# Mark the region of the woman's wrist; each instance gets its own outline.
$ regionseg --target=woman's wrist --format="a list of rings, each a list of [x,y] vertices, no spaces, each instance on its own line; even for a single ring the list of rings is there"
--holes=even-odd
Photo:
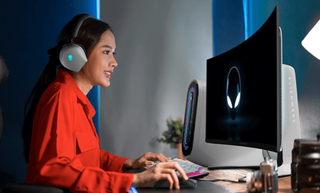
[[[138,183],[138,176],[139,175],[135,174],[134,175],[132,183],[132,186],[136,186]]]
[[[125,161],[123,167],[125,169],[129,168],[133,168],[133,164],[134,160],[130,159],[129,159]]]

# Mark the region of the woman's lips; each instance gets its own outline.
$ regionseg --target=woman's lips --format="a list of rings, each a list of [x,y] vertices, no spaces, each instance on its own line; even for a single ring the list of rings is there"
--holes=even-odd
[[[104,73],[107,78],[111,78],[111,72],[104,71]]]

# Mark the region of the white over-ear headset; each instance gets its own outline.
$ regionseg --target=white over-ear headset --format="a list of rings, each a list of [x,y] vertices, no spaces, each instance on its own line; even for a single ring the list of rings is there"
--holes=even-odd
[[[75,38],[76,37],[81,26],[84,21],[89,18],[94,18],[93,16],[86,14],[80,14],[73,17],[73,18],[69,23],[67,27],[66,31],[68,38],[68,42],[62,45],[60,50],[59,53],[59,59],[62,65],[66,68],[72,71],[79,72],[80,70],[84,65],[87,61],[87,58],[85,49],[79,44],[73,42],[73,38]]]

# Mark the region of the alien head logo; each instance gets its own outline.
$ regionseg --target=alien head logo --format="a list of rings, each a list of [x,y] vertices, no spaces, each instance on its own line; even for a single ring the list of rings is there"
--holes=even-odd
[[[239,70],[234,66],[229,70],[227,78],[226,94],[227,102],[227,106],[229,110],[230,115],[233,121],[235,119],[239,108],[239,106],[241,95],[241,83]]]
[[[68,55],[69,62],[70,61],[72,61],[73,57],[72,55]]]

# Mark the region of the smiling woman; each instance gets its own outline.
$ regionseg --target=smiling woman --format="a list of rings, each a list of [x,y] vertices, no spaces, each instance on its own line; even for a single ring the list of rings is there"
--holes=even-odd
[[[60,71],[64,71],[69,73],[73,73],[65,67],[60,65],[59,54],[59,48],[66,43],[71,41],[68,34],[68,23],[62,30],[59,37],[57,46],[47,51],[50,56],[48,64],[45,67],[40,77],[36,83],[33,89],[25,106],[25,116],[23,128],[22,132],[24,143],[24,153],[27,164],[28,162],[30,145],[31,141],[32,126],[33,122],[34,116],[38,102],[40,98],[49,85],[56,79],[56,75],[57,67],[59,66]],[[107,30],[111,31],[111,27],[107,24],[103,22],[97,20],[93,18],[87,18],[82,24],[77,35],[77,37],[73,38],[73,42],[79,44],[86,51],[86,55],[90,55],[94,46],[98,43],[102,34]],[[88,29],[90,25],[90,31]]]
[[[107,88],[110,84],[111,72],[112,74],[113,70],[117,65],[117,63],[114,57],[115,49],[116,49],[115,38],[113,34],[109,29],[101,35],[100,40],[97,44],[92,50],[88,58],[88,62],[86,64],[80,72],[81,73],[74,73],[75,80],[79,86],[86,95],[93,85],[99,85]]]
[[[26,179],[27,184],[44,184],[58,187],[67,188],[74,192],[127,192],[131,185],[143,187],[148,186],[160,180],[167,180],[170,188],[179,188],[179,181],[175,171],[178,170],[184,179],[188,178],[177,162],[168,162],[168,158],[161,153],[157,154],[149,152],[136,159],[131,159],[114,155],[100,148],[100,141],[91,118],[95,115],[95,110],[86,96],[95,84],[105,87],[110,85],[111,75],[114,69],[118,65],[114,57],[116,47],[115,38],[109,25],[86,15],[77,15],[62,29],[57,46],[49,50],[50,59],[35,86],[26,105],[26,109],[31,102],[24,121],[23,134],[26,160],[28,164]],[[122,173],[126,168],[142,168],[157,160],[165,162],[138,174]],[[56,74],[59,65],[58,73]]]

